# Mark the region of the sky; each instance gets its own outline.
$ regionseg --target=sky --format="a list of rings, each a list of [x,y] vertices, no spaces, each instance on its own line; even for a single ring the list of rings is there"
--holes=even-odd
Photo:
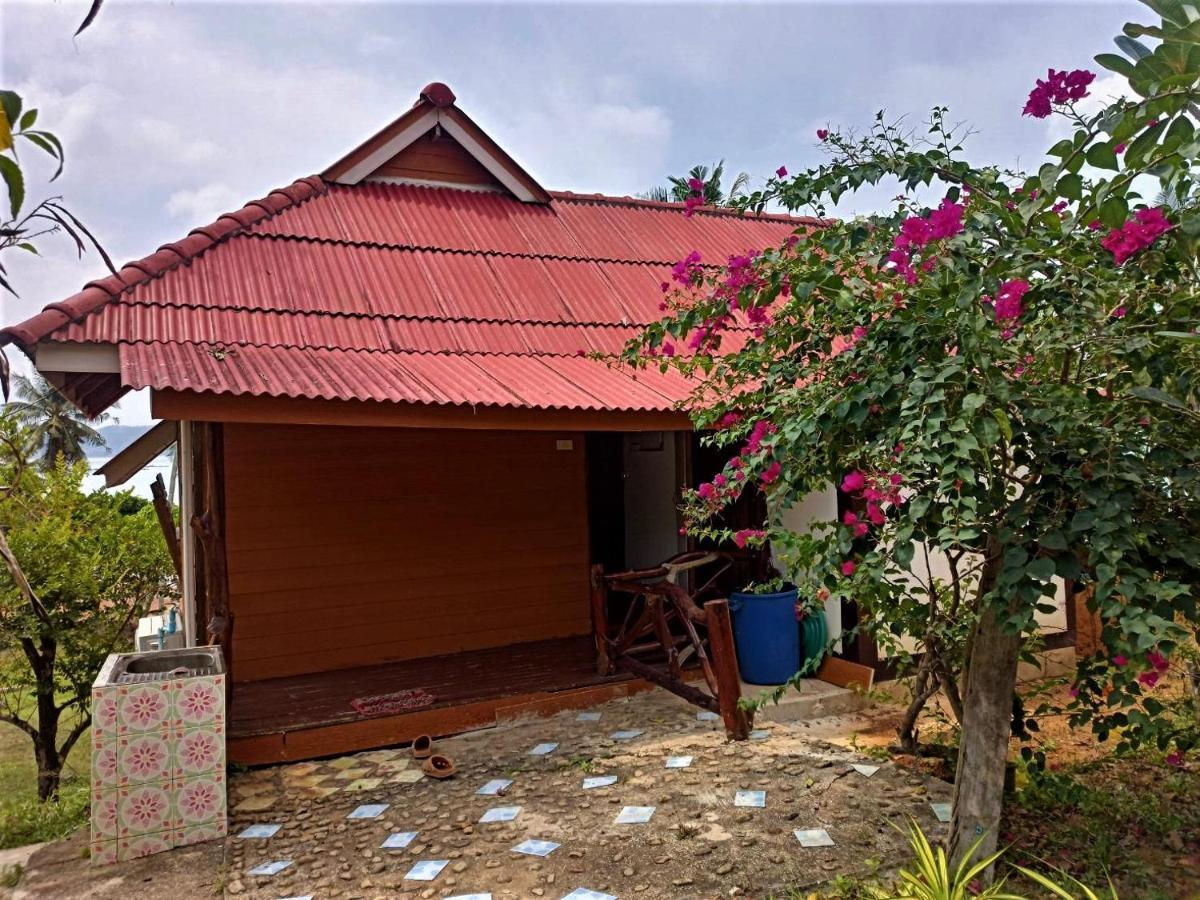
[[[108,1],[93,26],[73,39],[88,0],[0,1],[0,83],[40,109],[39,125],[57,133],[67,148],[66,172],[50,186],[50,170],[26,150],[30,199],[60,194],[118,263],[141,257],[278,186],[319,171],[410,107],[424,84],[441,80],[453,88],[461,108],[548,189],[635,195],[696,164],[725,159],[727,172],[746,171],[758,183],[782,165],[794,172],[821,161],[817,127],[867,127],[878,109],[918,127],[934,104],[951,107],[949,118],[972,131],[966,149],[974,160],[1035,168],[1060,125],[1020,117],[1025,96],[1046,69],[1090,68],[1126,20],[1147,18],[1138,3],[937,3],[509,4],[142,2]],[[95,254],[78,259],[67,240],[49,239],[41,256],[6,261],[20,297],[0,299],[0,323],[11,324],[72,293],[105,270]],[[122,424],[150,422],[148,398],[132,394],[113,411]],[[868,211],[887,198],[876,192],[842,202],[839,214]],[[1095,101],[1122,92],[1119,80],[1108,76],[1094,84]]]

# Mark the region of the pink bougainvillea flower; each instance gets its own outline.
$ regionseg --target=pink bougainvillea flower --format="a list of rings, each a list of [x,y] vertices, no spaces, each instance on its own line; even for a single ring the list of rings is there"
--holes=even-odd
[[[866,479],[862,472],[855,470],[845,475],[841,484],[841,490],[846,493],[855,493],[863,489],[866,484]]]
[[[1011,279],[1002,283],[992,304],[996,321],[1003,328],[1002,335],[1011,336],[1012,331],[1023,312],[1022,301],[1024,296],[1030,289],[1029,283],[1022,279]]]
[[[1073,698],[1077,698],[1080,693],[1080,689],[1078,685],[1074,685],[1069,688],[1068,694]]]
[[[841,566],[841,571],[844,576],[848,577],[853,576],[857,568],[857,564],[852,560],[845,560]]]
[[[817,129],[816,134],[818,141],[824,141],[828,138],[829,134],[828,129]]]
[[[875,503],[868,503],[866,510],[867,517],[876,527],[881,526],[886,522],[886,518],[879,504]]]
[[[1173,767],[1182,767],[1184,760],[1184,754],[1179,751],[1174,751],[1167,755],[1165,759],[1167,764]]]
[[[1086,97],[1088,93],[1087,88],[1095,78],[1095,74],[1087,70],[1059,71],[1049,69],[1046,80],[1038,79],[1034,88],[1030,93],[1023,111],[1023,115],[1039,118],[1046,118],[1052,113],[1054,105],[1063,105]]]
[[[1128,658],[1121,654],[1117,654],[1111,657],[1111,660],[1114,665],[1119,668],[1124,667],[1128,662]]]
[[[704,191],[705,185],[703,181],[697,178],[690,178],[687,182],[688,187],[692,192],[701,193]]]
[[[747,452],[753,453],[761,449],[761,442],[766,436],[775,432],[776,428],[773,423],[766,420],[760,420],[753,426],[745,448]]]
[[[704,205],[704,198],[700,195],[693,195],[686,198],[684,202],[684,215],[687,219],[693,216],[696,209]]]
[[[735,411],[731,411],[724,414],[718,422],[717,425],[718,428],[728,428],[739,424],[744,418],[741,413]]]
[[[1120,154],[1124,153],[1127,148],[1127,144],[1125,142],[1121,142],[1114,147],[1113,150],[1115,154]]]
[[[1125,306],[1121,305],[1112,310],[1111,314],[1110,312],[1111,317],[1115,318],[1120,319],[1125,317],[1127,311]]]
[[[671,271],[671,276],[674,281],[684,286],[692,285],[703,276],[703,270],[701,266],[701,255],[699,251],[693,250],[683,259],[674,264]]]
[[[740,548],[744,548],[750,540],[765,538],[765,531],[758,529],[744,529],[735,533],[733,540],[736,546]]]
[[[1169,667],[1169,662],[1166,656],[1161,653],[1157,650],[1151,650],[1147,655],[1147,661],[1155,671],[1162,673],[1166,671]]]
[[[764,484],[771,484],[778,480],[781,473],[782,467],[778,461],[775,461],[766,469],[760,475],[760,481]]]
[[[781,165],[776,171],[776,176],[781,179],[786,177],[788,173],[786,167]]]
[[[699,485],[696,490],[698,496],[705,500],[716,498],[716,487],[711,483],[706,482]]]
[[[1113,254],[1115,264],[1119,266],[1133,255],[1150,246],[1163,234],[1173,228],[1162,207],[1141,208],[1136,211],[1133,218],[1127,221],[1119,228],[1112,229],[1101,241],[1101,245]]]
[[[1147,688],[1153,688],[1157,683],[1161,677],[1159,673],[1152,671],[1148,671],[1140,674],[1139,673],[1138,680],[1140,684]]]
[[[1098,219],[1094,219],[1087,224],[1087,228],[1092,231],[1101,230],[1103,227],[1103,223]]]

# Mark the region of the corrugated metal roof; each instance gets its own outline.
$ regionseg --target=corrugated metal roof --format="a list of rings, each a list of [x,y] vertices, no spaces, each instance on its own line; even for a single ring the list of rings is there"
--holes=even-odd
[[[121,387],[289,397],[590,410],[663,411],[685,397],[690,384],[675,372],[629,372],[577,355],[580,351],[615,352],[644,325],[659,318],[660,287],[673,263],[695,249],[714,265],[733,255],[780,244],[795,230],[815,223],[776,216],[757,218],[708,211],[685,219],[678,204],[559,194],[548,204],[523,203],[506,194],[367,182],[351,186],[328,184],[314,176],[252,203],[37,315],[0,333],[0,341],[28,348],[43,340],[120,344]]]
[[[662,411],[687,395],[691,385],[677,372],[651,369],[634,372],[616,369],[594,360],[574,357],[464,353],[375,353],[359,351],[255,346],[219,348],[187,343],[142,343],[121,345],[121,377],[131,387],[281,397],[559,409],[631,411]]]

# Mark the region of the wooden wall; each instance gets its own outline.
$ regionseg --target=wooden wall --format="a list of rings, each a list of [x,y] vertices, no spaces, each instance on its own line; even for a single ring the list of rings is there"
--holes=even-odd
[[[225,473],[230,604],[233,616],[233,679],[246,681],[588,633],[588,547],[584,440],[581,433],[376,428],[227,423],[225,427]],[[572,441],[572,450],[556,449],[561,440]]]
[[[500,187],[500,183],[490,172],[449,135],[444,133],[435,138],[431,130],[382,165],[369,176],[397,177],[463,185]]]

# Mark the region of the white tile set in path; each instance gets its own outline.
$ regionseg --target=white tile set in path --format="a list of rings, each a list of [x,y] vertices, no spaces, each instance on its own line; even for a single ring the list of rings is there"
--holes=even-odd
[[[419,882],[433,882],[449,864],[449,860],[418,860],[405,875],[404,880]],[[831,847],[835,844],[825,828],[796,828],[793,833],[802,848]],[[649,824],[657,808],[652,806],[624,806],[613,822],[617,825]],[[545,858],[562,845],[547,840],[527,839],[511,848],[512,852]],[[483,824],[515,821],[522,812],[522,806],[498,806],[487,809],[478,821]],[[766,808],[767,792],[760,790],[736,790],[733,799],[734,807]],[[249,825],[236,836],[244,840],[270,839],[283,827],[276,822]],[[292,860],[274,860],[262,863],[248,870],[247,875],[266,877],[277,875],[292,865]],[[389,808],[389,804],[363,804],[348,813],[348,820],[366,820],[378,818]],[[404,849],[418,837],[418,832],[396,832],[388,836],[380,846],[384,849]],[[481,796],[501,796],[513,783],[512,779],[498,778],[487,782],[474,793]],[[563,896],[560,900],[619,900],[614,896],[580,887]],[[618,782],[618,775],[586,776],[581,783],[584,790],[610,786]],[[547,757],[559,748],[558,742],[542,742],[531,748],[527,755]],[[667,756],[664,768],[682,769],[692,766],[693,756]],[[631,729],[613,732],[609,737],[615,741],[630,741],[644,734],[642,730]],[[950,803],[930,803],[931,808],[939,821],[948,822],[950,818]],[[868,779],[880,769],[878,765],[852,764],[852,769]],[[471,893],[450,897],[445,900],[492,900],[491,893]],[[583,712],[576,717],[579,722],[597,722],[602,718],[599,712]],[[699,721],[713,721],[720,717],[704,710],[696,715]],[[765,729],[750,733],[753,740],[766,740],[770,733]],[[313,900],[312,895],[281,900]]]

